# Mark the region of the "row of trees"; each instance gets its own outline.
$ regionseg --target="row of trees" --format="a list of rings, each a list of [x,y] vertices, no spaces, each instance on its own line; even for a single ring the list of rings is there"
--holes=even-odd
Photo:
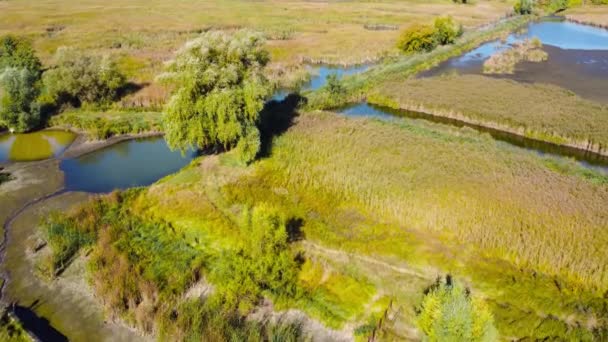
[[[12,36],[6,36],[0,39],[0,126],[4,126],[13,132],[22,132],[31,130],[39,126],[42,122],[44,117],[57,108],[67,103],[78,106],[84,103],[96,104],[109,103],[118,97],[121,90],[126,84],[126,78],[121,74],[113,61],[106,57],[88,55],[74,49],[62,47],[58,49],[55,55],[53,67],[47,70],[43,70],[41,61],[36,55],[29,41]]]

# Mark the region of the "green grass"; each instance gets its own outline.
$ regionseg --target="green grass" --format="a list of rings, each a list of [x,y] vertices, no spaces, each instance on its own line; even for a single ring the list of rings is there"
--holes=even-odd
[[[523,84],[513,81],[473,75],[464,76],[445,76],[384,83],[378,86],[368,97],[368,102],[392,107],[424,112],[430,114],[452,118],[479,125],[503,130],[534,139],[586,149],[595,152],[608,153],[608,107],[582,98],[571,92],[555,86],[542,84]]]
[[[84,132],[92,138],[99,139],[105,139],[113,135],[132,134],[155,132],[160,132],[162,129],[162,113],[158,112],[115,111],[109,111],[99,112],[80,109],[65,112],[51,118],[49,125],[58,127],[69,128]]]

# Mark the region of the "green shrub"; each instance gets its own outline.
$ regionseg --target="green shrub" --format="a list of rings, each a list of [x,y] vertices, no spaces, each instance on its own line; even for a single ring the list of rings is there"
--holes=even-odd
[[[115,63],[107,56],[88,55],[71,48],[60,47],[55,54],[55,67],[43,73],[44,95],[48,102],[59,104],[70,102],[78,105],[85,104],[107,104],[117,99],[126,83],[125,76],[119,72]]]
[[[41,63],[37,56],[29,41],[9,35],[0,38],[0,72],[5,68],[10,67],[29,70],[39,75],[41,71]]]
[[[422,330],[427,340],[432,341],[485,341],[492,342],[498,340],[498,332],[494,326],[492,313],[483,300],[471,296],[468,290],[459,284],[453,284],[449,278],[444,282],[437,282],[424,297],[417,320],[418,327]]]
[[[40,92],[38,84],[39,76],[37,73],[26,68],[6,67],[0,74],[0,124],[8,127],[10,131],[22,132],[30,130],[39,125],[41,116],[40,113],[40,106],[36,100]]]
[[[246,164],[254,160],[259,152],[261,143],[259,130],[254,127],[246,128],[246,133],[244,137],[240,139],[235,148],[238,156],[239,160]]]
[[[28,131],[40,124],[40,106],[37,100],[40,93],[39,81],[41,72],[41,61],[37,58],[29,41],[8,35],[0,39],[0,126],[6,126],[12,131],[21,132]]]
[[[437,40],[438,44],[445,45],[454,43],[457,38],[463,34],[463,30],[461,25],[457,25],[454,21],[449,15],[445,17],[440,17],[436,18],[434,23],[436,40]]]
[[[533,7],[533,0],[517,0],[514,6],[514,9],[515,13],[523,15],[530,14],[532,13]]]
[[[404,30],[400,35],[396,46],[402,51],[406,53],[410,53],[433,50],[437,44],[437,37],[433,26],[421,24],[415,24]]]

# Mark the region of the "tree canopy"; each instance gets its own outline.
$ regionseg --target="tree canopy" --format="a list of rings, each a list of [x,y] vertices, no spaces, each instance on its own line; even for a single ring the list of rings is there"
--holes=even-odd
[[[108,56],[88,55],[72,48],[60,47],[55,54],[55,67],[44,73],[43,80],[45,90],[46,100],[53,103],[60,103],[66,101],[77,102],[77,104],[88,103],[107,103],[117,98],[120,90],[125,84],[126,80],[125,76],[119,72],[114,62]]]
[[[19,69],[26,69],[39,74],[41,71],[41,63],[34,51],[29,41],[10,35],[0,38],[0,71],[8,67],[11,67]]]
[[[269,60],[268,53],[263,47],[264,40],[261,35],[244,30],[240,30],[231,35],[217,31],[207,32],[197,39],[187,43],[167,65],[166,72],[159,78],[172,85],[174,92],[165,109],[164,125],[167,143],[173,149],[187,150],[192,147],[202,149],[217,146],[228,148],[236,147],[241,161],[248,162],[254,159],[259,149],[259,134],[257,126],[260,112],[271,90],[271,86],[263,74],[263,69]]]
[[[41,61],[37,58],[29,41],[8,35],[0,38],[0,125],[8,127],[12,131],[22,132],[32,129],[40,123],[40,107],[37,101],[40,91],[39,82],[41,71]]]

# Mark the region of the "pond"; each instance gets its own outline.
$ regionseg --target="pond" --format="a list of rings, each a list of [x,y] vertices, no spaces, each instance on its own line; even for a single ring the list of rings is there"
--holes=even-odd
[[[76,158],[61,160],[60,169],[65,173],[65,190],[70,191],[82,191],[94,193],[106,193],[118,189],[149,185],[161,178],[177,171],[189,164],[196,155],[192,150],[182,155],[180,151],[171,151],[162,137],[135,139],[115,144],[103,149]]]
[[[608,103],[608,92],[606,86],[608,79],[608,30],[570,22],[557,18],[551,18],[536,22],[530,23],[524,32],[511,34],[503,41],[498,40],[484,44],[473,50],[460,56],[447,60],[431,70],[418,74],[420,78],[452,73],[469,74],[483,74],[483,64],[491,55],[506,49],[516,42],[528,38],[537,37],[543,42],[543,50],[548,53],[548,60],[540,63],[528,62],[522,62],[517,65],[514,74],[496,75],[488,75],[492,77],[506,78],[529,83],[536,82],[553,84],[572,91],[582,97],[601,102]]]
[[[405,110],[394,109],[365,103],[359,103],[342,108],[339,112],[347,116],[356,117],[370,117],[385,120],[393,120],[400,118],[421,119],[456,127],[469,127],[481,132],[490,134],[495,139],[542,155],[573,158],[583,167],[608,174],[608,157],[582,150],[531,139],[514,134],[463,122],[458,120],[448,118],[424,113]]]
[[[73,132],[58,130],[44,130],[39,132],[20,134],[6,134],[0,135],[0,162],[13,162],[41,160],[58,156],[75,140],[76,136]]]

